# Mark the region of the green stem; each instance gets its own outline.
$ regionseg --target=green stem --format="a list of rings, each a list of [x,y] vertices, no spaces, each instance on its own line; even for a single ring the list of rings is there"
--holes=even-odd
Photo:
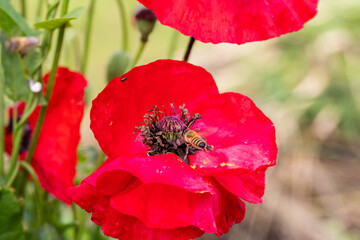
[[[38,17],[41,19],[42,10],[43,6],[44,0],[39,0],[38,3],[36,15]]]
[[[174,55],[174,53],[178,44],[179,36],[179,32],[175,30],[174,30],[172,35],[171,38],[169,47],[167,57],[168,59],[172,59]]]
[[[80,239],[80,233],[79,235],[80,229],[79,230],[80,220],[79,213],[78,211],[75,203],[73,203],[72,206],[73,217],[74,225],[74,240],[76,240]]]
[[[135,58],[131,67],[131,68],[135,67],[143,52],[146,45],[146,42],[141,41],[141,44],[139,48]]]
[[[26,18],[26,0],[21,0],[21,9],[22,15],[24,18],[25,20]]]
[[[0,176],[4,176],[4,132],[3,130],[5,125],[4,122],[4,113],[5,109],[4,98],[4,89],[5,81],[3,71],[2,63],[1,58],[2,60],[1,46],[0,48],[0,130],[1,128],[0,135]]]
[[[91,32],[92,28],[93,18],[94,12],[95,0],[91,0],[89,8],[88,18],[86,27],[85,40],[85,46],[84,53],[82,61],[81,70],[82,73],[85,74],[86,68],[87,66],[89,53],[90,45]]]
[[[61,16],[64,16],[67,12],[68,10],[69,0],[64,0],[63,3],[61,12]],[[65,26],[63,26],[61,27],[65,28]]]
[[[42,215],[43,217],[43,211],[44,207],[42,190],[40,184],[38,177],[35,171],[29,163],[23,161],[19,163],[29,174],[31,177],[34,183],[35,189],[35,193],[36,199],[35,203],[37,211],[37,214],[39,226],[42,224],[42,219],[43,221]]]
[[[188,62],[189,57],[195,41],[196,40],[192,37],[190,37],[189,43],[186,50],[183,60],[187,62]]]
[[[122,50],[124,51],[128,51],[128,34],[127,23],[126,10],[124,5],[122,1],[123,0],[117,0],[119,10],[120,14],[120,17],[122,29]]]
[[[12,125],[13,129],[15,129],[17,125],[18,120],[17,105],[17,101],[14,101],[13,104],[12,118],[11,122],[12,120]]]
[[[65,29],[66,25],[64,25],[60,27],[60,28],[55,52],[53,62],[48,81],[45,96],[46,101],[49,102],[53,89],[55,83],[55,79],[61,51],[64,37]],[[26,158],[26,162],[30,163],[34,153],[37,142],[39,138],[41,129],[44,121],[48,105],[46,105],[41,108],[37,122],[34,131],[33,136],[31,140]],[[63,6],[61,14],[62,16],[66,14],[69,1],[70,0],[65,0],[63,4]]]
[[[9,182],[13,182],[11,178],[16,176],[18,172],[18,166],[17,168],[18,160],[18,155],[21,144],[22,139],[24,130],[24,126],[27,120],[27,119],[35,108],[37,103],[36,99],[34,99],[34,94],[31,92],[29,95],[26,106],[25,105],[24,113],[20,121],[15,125],[17,126],[13,126],[13,147],[11,157],[9,170],[6,181],[9,186]],[[17,108],[16,104],[14,107],[14,113],[16,112]]]
[[[15,164],[13,172],[10,173],[9,171],[9,174],[7,176],[8,178],[5,185],[7,186],[5,187],[10,187],[14,181],[16,177],[19,170],[19,161],[16,161]]]
[[[92,235],[91,240],[97,240],[102,239],[101,236],[101,226],[97,225],[96,226],[94,229],[94,231]]]

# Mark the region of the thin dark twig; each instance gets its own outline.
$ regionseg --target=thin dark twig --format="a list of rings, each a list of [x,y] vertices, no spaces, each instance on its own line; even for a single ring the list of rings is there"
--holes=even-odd
[[[192,37],[191,37],[187,48],[183,59],[184,61],[188,62],[189,57],[193,46],[195,41],[196,40]]]

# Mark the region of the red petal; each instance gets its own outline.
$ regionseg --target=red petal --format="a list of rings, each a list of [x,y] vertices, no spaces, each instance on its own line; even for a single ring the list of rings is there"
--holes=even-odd
[[[276,161],[277,149],[275,139],[275,130],[272,123],[255,105],[250,99],[242,95],[234,93],[225,93],[225,94],[214,96],[207,102],[202,102],[199,107],[190,111],[200,112],[202,117],[194,126],[200,128],[199,134],[206,139],[208,144],[213,145],[214,151],[200,151],[195,154],[189,156],[191,166],[199,173],[203,175],[212,175],[227,190],[237,196],[247,201],[254,203],[261,203],[264,192],[265,184],[265,171],[267,167],[275,165]]]
[[[242,222],[245,212],[245,206],[241,200],[226,191],[218,184],[209,178],[206,182],[210,185],[214,184],[214,194],[210,194],[205,192],[191,192],[175,186],[161,183],[152,183],[144,184],[135,178],[130,184],[123,185],[118,183],[118,175],[124,174],[116,169],[113,172],[112,178],[107,174],[107,170],[111,172],[112,163],[117,162],[121,165],[122,161],[118,160],[108,161],[105,165],[92,175],[90,182],[96,182],[96,186],[87,183],[88,179],[84,180],[81,185],[71,189],[72,200],[89,212],[93,213],[92,220],[101,226],[106,235],[122,239],[148,239],[152,240],[159,239],[188,239],[201,236],[204,230],[209,233],[213,232],[220,236],[228,231],[234,223]],[[107,195],[111,192],[104,193],[103,189],[107,185],[122,185],[120,189],[116,192],[112,192],[113,196]],[[106,175],[107,179],[101,178]]]
[[[96,180],[96,185],[104,194],[111,195],[116,194],[129,184],[132,176],[144,183],[158,183],[176,187],[192,192],[198,193],[202,193],[206,192],[210,193],[214,193],[214,190],[210,183],[194,172],[190,167],[174,154],[167,154],[148,157],[144,152],[143,154],[131,155],[109,161],[90,176],[90,181],[86,179],[89,184],[93,184]]]
[[[197,193],[191,192],[172,186],[164,184],[143,184],[139,181],[132,183],[126,190],[121,192],[111,199],[110,204],[113,208],[124,214],[136,217],[142,221],[147,226],[151,228],[156,228],[169,229],[194,225],[208,233],[217,232],[215,221],[215,217],[212,211],[212,199],[210,193]]]
[[[245,215],[245,210],[246,208],[244,203],[240,199],[233,195],[229,193],[220,186],[219,187],[216,183],[212,183],[218,188],[218,193],[213,195],[213,210],[215,217],[216,215],[216,220],[217,232],[214,233],[219,236],[228,232],[232,226],[232,225],[236,223],[240,223],[243,219]]]
[[[70,189],[73,201],[83,208],[87,211],[92,213],[92,220],[97,224],[101,226],[105,235],[120,239],[158,240],[185,240],[200,237],[204,232],[194,226],[189,226],[180,228],[168,229],[150,228],[136,218],[131,216],[125,215],[117,211],[109,206],[109,198],[102,194],[94,187],[84,182],[80,185]]]
[[[49,103],[47,112],[35,152],[31,163],[38,175],[42,186],[47,191],[66,203],[70,204],[71,200],[68,194],[68,188],[73,186],[75,174],[75,168],[77,160],[77,148],[80,138],[80,125],[84,110],[84,89],[86,85],[86,80],[80,73],[72,72],[65,68],[58,68],[53,94]],[[37,119],[40,107],[29,118],[30,126],[34,127]],[[49,74],[44,77],[44,81],[47,82]]]
[[[220,236],[228,231],[234,223],[242,222],[245,212],[245,207],[241,200],[221,189],[217,189],[216,194],[211,195],[207,193],[193,193],[182,190],[178,188],[162,184],[143,184],[139,181],[132,184],[126,189],[111,199],[110,204],[113,208],[124,214],[136,217],[142,221],[145,225],[155,228],[170,228],[183,227],[191,225],[195,226],[208,233],[215,233]]]
[[[226,93],[209,98],[208,102],[203,101],[195,109],[188,109],[192,112],[199,112],[203,118],[195,123],[194,128],[200,128],[199,134],[206,139],[208,144],[214,147],[213,151],[199,151],[194,155],[189,155],[190,164],[196,171],[203,175],[230,175],[247,173],[256,171],[260,169],[265,169],[270,166],[275,165],[276,161],[277,149],[275,139],[275,130],[273,124],[255,105],[248,97],[235,93]]]
[[[154,105],[168,107],[171,102],[176,106],[189,103],[198,97],[205,97],[209,95],[218,93],[216,85],[211,75],[205,69],[181,61],[165,60],[160,60],[134,69],[120,77],[113,79],[97,97],[93,102],[91,113],[91,128],[103,151],[112,159],[127,153],[144,152],[147,150],[139,141],[135,142],[136,136],[133,132],[136,125],[140,125],[143,119],[143,115]]]
[[[279,36],[283,34],[301,29],[306,22],[315,16],[318,0],[261,0],[257,1],[235,0],[221,0],[203,1],[181,0],[138,0],[147,7],[153,10],[159,21],[163,24],[174,28],[186,35],[191,36],[200,41],[216,43],[225,42],[240,44],[253,41],[265,40],[271,38]]]
[[[225,189],[244,200],[249,202],[258,204],[263,202],[261,198],[264,194],[265,186],[265,171],[257,171],[249,174],[244,174],[235,176],[229,175],[216,176],[214,177]]]
[[[152,8],[151,4],[152,0],[137,0],[147,8],[152,9]]]

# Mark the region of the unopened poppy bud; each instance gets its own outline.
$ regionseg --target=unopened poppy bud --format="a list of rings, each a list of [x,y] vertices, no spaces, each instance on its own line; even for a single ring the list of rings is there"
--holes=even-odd
[[[107,82],[109,82],[114,78],[123,75],[126,71],[128,67],[130,62],[130,58],[126,51],[116,51],[111,58],[108,64],[107,69]]]
[[[6,46],[6,50],[12,52],[18,52],[23,55],[25,55],[31,49],[38,46],[40,43],[39,39],[38,38],[33,36],[28,36],[30,37],[14,37],[6,41],[5,46]]]
[[[136,23],[138,28],[141,33],[141,41],[143,42],[147,42],[149,34],[152,32],[157,19],[155,15],[152,10],[142,7],[139,9],[138,9],[135,15]]]

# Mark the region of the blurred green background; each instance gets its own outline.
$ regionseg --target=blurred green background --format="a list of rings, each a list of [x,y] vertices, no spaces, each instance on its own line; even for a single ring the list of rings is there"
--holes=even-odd
[[[189,62],[203,67],[213,75],[221,92],[233,91],[244,94],[253,99],[260,109],[275,123],[279,150],[278,165],[268,170],[266,191],[263,205],[247,204],[247,212],[244,221],[221,238],[231,240],[263,240],[267,239],[280,240],[351,240],[360,239],[360,77],[360,1],[356,0],[339,1],[335,0],[320,0],[317,16],[305,25],[301,31],[263,42],[249,43],[242,45],[221,44],[215,45],[196,42]],[[106,83],[106,67],[112,54],[121,48],[121,29],[119,12],[115,1],[96,1],[93,30],[91,38],[91,48],[86,76],[89,81],[88,97],[90,110],[90,102],[102,89]],[[170,28],[157,23],[139,63],[143,64],[159,59],[167,57],[173,39],[177,40],[173,59],[182,59],[189,38]],[[89,0],[71,1],[70,9],[80,6],[85,6],[85,10],[79,20],[73,21],[73,27],[67,30],[61,63],[79,72],[84,42],[86,16]],[[94,162],[85,161],[85,156],[89,159],[95,159],[97,144],[89,128],[89,117],[87,112],[83,122],[78,182],[94,169]],[[133,24],[130,30],[130,53],[134,55],[140,43],[140,35]],[[95,239],[93,233],[97,228],[89,221],[90,215],[83,211],[82,218],[90,226],[83,239]],[[129,0],[125,1],[129,22],[138,2]],[[215,236],[208,235],[200,239],[219,239]]]

